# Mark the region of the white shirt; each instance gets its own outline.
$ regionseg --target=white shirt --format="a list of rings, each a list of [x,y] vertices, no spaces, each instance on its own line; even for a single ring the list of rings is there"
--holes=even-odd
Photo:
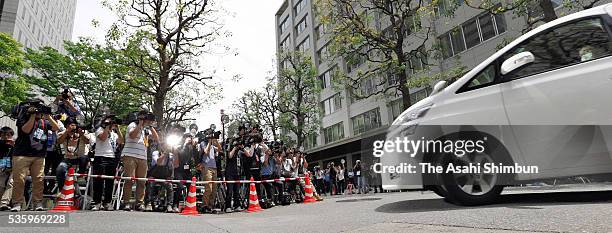
[[[96,132],[96,141],[95,156],[114,158],[115,156],[115,151],[117,147],[118,143],[118,135],[114,132],[111,131],[106,140],[101,140],[98,136],[102,134],[104,131],[104,129],[100,127]]]
[[[133,139],[129,137],[129,132],[133,129],[137,128],[138,126],[136,122],[132,123],[128,125],[126,136],[125,134],[126,140],[125,145],[123,151],[123,156],[127,156],[147,160],[147,149],[145,145],[145,129],[142,129],[137,137]]]

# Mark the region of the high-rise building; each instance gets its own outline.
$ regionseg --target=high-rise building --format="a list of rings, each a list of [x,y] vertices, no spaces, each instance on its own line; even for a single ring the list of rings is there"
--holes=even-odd
[[[0,31],[10,35],[27,48],[37,48],[45,46],[53,47],[59,51],[64,53],[63,42],[71,39],[73,30],[76,7],[76,0],[0,0]]]
[[[73,31],[74,22],[76,7],[76,0],[0,0],[0,31],[9,34],[26,48],[32,48],[34,49],[46,46],[54,48],[61,52],[65,52],[63,46],[64,40],[71,40]],[[0,126],[9,126],[14,127],[14,121],[6,117],[0,118]],[[0,116],[5,115],[0,112]]]

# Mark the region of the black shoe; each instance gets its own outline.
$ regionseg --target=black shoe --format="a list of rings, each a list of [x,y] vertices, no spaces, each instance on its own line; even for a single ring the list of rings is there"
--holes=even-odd
[[[131,208],[129,204],[123,204],[122,208],[121,209],[125,211],[131,211]]]
[[[135,209],[136,211],[140,211],[141,212],[145,211],[145,206],[142,204],[138,204],[136,208]]]

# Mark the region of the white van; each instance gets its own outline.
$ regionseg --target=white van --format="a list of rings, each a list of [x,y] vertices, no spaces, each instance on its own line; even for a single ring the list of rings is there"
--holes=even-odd
[[[612,173],[612,74],[612,3],[566,16],[545,24],[523,35],[494,54],[448,87],[444,81],[436,84],[431,95],[410,107],[395,120],[387,135],[387,142],[399,137],[415,140],[423,138],[485,139],[489,149],[481,153],[473,153],[459,158],[443,159],[441,154],[422,154],[412,157],[404,153],[386,153],[380,157],[382,166],[397,166],[404,163],[417,164],[423,162],[442,164],[469,162],[485,162],[537,166],[537,173],[490,174],[432,174],[382,173],[383,189],[429,189],[457,204],[472,205],[490,203],[498,197],[504,186],[519,182],[552,178]]]

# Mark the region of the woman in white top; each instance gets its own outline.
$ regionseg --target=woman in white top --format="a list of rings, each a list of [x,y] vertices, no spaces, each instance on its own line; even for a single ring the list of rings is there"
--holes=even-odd
[[[343,165],[339,165],[337,166],[338,174],[337,172],[338,186],[338,193],[340,194],[344,194],[345,186],[345,169]]]

